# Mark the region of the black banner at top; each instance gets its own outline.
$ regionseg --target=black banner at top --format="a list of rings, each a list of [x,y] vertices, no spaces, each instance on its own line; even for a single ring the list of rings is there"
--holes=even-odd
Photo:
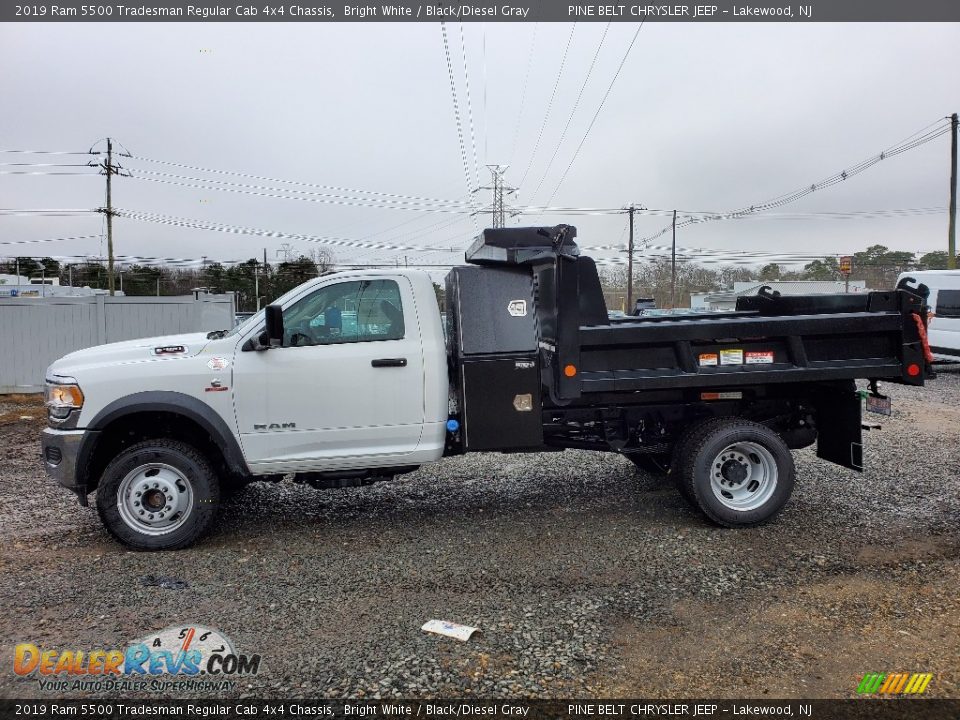
[[[909,700],[663,700],[479,700],[475,699],[457,700],[332,700],[320,699],[150,700],[113,699],[61,700],[0,700],[0,719],[57,720],[64,717],[83,718],[90,720],[139,720],[159,717],[192,720],[338,720],[349,717],[364,720],[459,720],[476,718],[480,720],[649,720],[654,717],[669,720],[753,720],[757,718],[791,718],[795,720],[956,720],[960,705],[959,700],[928,700],[917,697]]]
[[[663,4],[642,2],[606,3],[587,0],[568,2],[561,0],[443,2],[332,2],[328,0],[152,0],[131,0],[122,3],[70,0],[0,3],[0,22],[394,22],[480,21],[485,22],[637,22],[644,21],[667,22],[960,22],[960,1],[952,0],[732,0]]]

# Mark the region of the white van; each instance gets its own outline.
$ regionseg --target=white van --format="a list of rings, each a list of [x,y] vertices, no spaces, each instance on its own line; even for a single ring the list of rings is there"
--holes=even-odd
[[[929,270],[903,273],[898,280],[908,276],[929,287],[930,293],[928,302],[934,313],[928,328],[929,344],[936,360],[941,361],[960,362],[960,270]]]

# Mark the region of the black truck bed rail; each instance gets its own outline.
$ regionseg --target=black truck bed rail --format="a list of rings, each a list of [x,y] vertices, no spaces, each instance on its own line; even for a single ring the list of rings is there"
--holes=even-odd
[[[901,379],[905,369],[900,358],[902,321],[900,313],[862,313],[781,317],[747,317],[686,320],[648,324],[580,327],[580,392],[623,392],[656,388],[732,386],[768,382],[788,382],[871,377]]]

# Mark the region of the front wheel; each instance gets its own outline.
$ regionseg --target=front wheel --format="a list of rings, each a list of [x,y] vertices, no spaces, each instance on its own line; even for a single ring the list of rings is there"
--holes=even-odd
[[[704,423],[693,431],[683,444],[682,455],[679,459],[679,484],[684,495],[715,523],[729,527],[750,527],[766,522],[778,514],[791,496],[795,480],[794,463],[789,449],[779,434],[764,425],[738,418],[720,418]]]
[[[149,440],[131,446],[109,463],[104,471],[97,494],[98,513],[107,530],[124,545],[136,550],[168,550],[186,548],[209,530],[215,518],[220,498],[219,480],[204,455],[188,444],[171,440]]]

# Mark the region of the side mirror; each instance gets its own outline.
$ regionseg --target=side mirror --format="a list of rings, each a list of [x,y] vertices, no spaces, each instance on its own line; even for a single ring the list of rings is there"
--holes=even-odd
[[[262,344],[272,347],[282,347],[283,343],[284,333],[283,315],[282,308],[278,305],[268,305],[265,309],[265,333],[267,342]]]

